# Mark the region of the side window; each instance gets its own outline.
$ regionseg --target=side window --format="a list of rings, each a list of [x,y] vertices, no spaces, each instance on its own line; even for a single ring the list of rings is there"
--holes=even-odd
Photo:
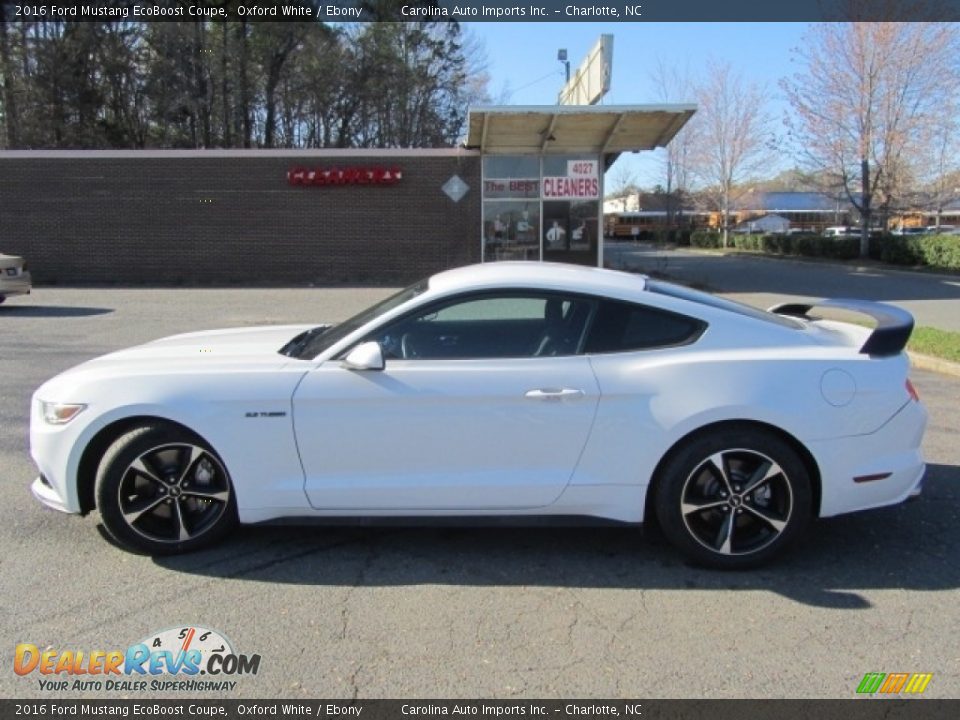
[[[602,301],[590,329],[584,352],[592,354],[629,351],[672,346],[694,342],[702,333],[706,327],[704,322],[681,315],[631,303],[616,301]]]
[[[447,322],[451,321],[480,322],[504,320],[541,320],[544,316],[546,300],[541,297],[482,297],[446,306],[433,313],[418,317],[416,322]]]
[[[474,296],[435,305],[395,321],[369,338],[380,343],[387,358],[402,359],[468,359],[542,357],[576,354],[580,346],[593,303],[589,300],[550,293],[518,293]]]

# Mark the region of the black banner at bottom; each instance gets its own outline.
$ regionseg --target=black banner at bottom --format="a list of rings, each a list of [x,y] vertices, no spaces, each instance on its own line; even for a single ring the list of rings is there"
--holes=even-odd
[[[629,718],[640,720],[682,720],[690,718],[721,720],[869,720],[884,718],[916,718],[924,720],[953,720],[960,717],[960,700],[864,698],[848,700],[489,700],[155,700],[0,700],[0,718],[91,718],[118,717],[154,720],[165,718],[216,718],[230,720],[245,718],[316,718],[324,720],[362,719],[367,720],[410,720],[429,717],[486,718]]]

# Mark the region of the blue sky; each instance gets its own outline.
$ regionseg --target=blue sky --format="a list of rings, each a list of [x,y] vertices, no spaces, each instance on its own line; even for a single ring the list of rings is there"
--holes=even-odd
[[[727,62],[746,79],[765,85],[770,97],[770,109],[778,126],[787,107],[778,85],[779,79],[794,72],[790,49],[799,46],[808,27],[806,23],[465,23],[471,34],[481,40],[486,52],[491,94],[496,100],[509,91],[508,103],[516,105],[554,104],[564,80],[562,64],[556,59],[558,48],[566,48],[573,69],[577,66],[602,33],[614,34],[613,72],[610,91],[603,104],[639,104],[656,102],[657,98],[649,79],[650,70],[660,58],[667,65],[687,66],[693,78],[701,73],[711,59]],[[658,162],[649,153],[621,157],[617,162],[630,164],[644,186],[658,182]],[[774,168],[772,174],[792,165],[787,158],[782,167]]]

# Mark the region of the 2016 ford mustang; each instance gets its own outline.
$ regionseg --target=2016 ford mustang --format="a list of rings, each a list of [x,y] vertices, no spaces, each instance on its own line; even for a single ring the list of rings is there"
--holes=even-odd
[[[693,561],[717,567],[741,568],[769,560],[797,539],[812,519],[898,503],[919,492],[925,466],[919,449],[927,415],[907,377],[909,365],[903,350],[914,324],[909,314],[893,306],[841,299],[819,303],[864,313],[876,321],[873,329],[811,316],[815,304],[790,304],[764,312],[699,292],[627,273],[540,263],[499,263],[450,270],[413,285],[339,325],[263,327],[177,335],[91,360],[44,383],[32,398],[31,449],[40,473],[31,490],[49,507],[75,514],[97,509],[112,538],[129,549],[157,554],[194,550],[220,539],[235,525],[284,518],[582,516],[632,523],[658,522],[666,536]]]

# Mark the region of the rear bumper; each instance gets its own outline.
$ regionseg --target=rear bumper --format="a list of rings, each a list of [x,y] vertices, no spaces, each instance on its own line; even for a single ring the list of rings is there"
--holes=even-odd
[[[926,410],[920,402],[910,401],[876,432],[866,435],[811,442],[808,446],[820,466],[822,485],[820,516],[824,517],[900,503],[919,494],[926,468],[920,447],[927,420]]]
[[[7,297],[10,296],[28,294],[31,292],[32,283],[30,274],[27,272],[14,277],[9,277],[0,275],[0,295]]]

